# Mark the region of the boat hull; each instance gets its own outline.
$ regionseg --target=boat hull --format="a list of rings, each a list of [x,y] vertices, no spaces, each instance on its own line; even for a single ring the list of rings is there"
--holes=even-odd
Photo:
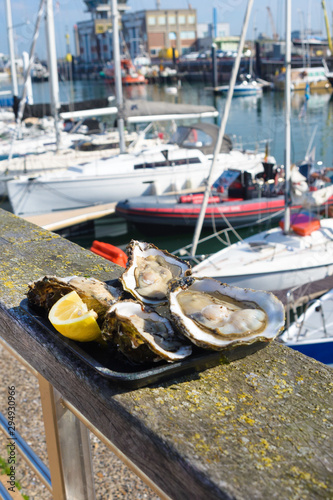
[[[325,339],[320,339],[319,341],[309,342],[287,342],[286,345],[291,348],[296,350],[325,364],[329,365],[333,365],[333,338],[329,338]]]
[[[238,286],[244,288],[249,288],[259,290],[275,291],[280,290],[288,290],[306,283],[322,279],[333,275],[333,264],[330,265],[316,266],[312,268],[304,267],[298,267],[297,269],[284,271],[280,270],[275,272],[247,274],[241,275],[215,276],[216,279],[234,286]]]
[[[116,207],[116,213],[130,222],[136,224],[153,226],[151,225],[178,227],[186,227],[191,228],[195,227],[201,208],[201,203],[179,203],[180,197],[174,196],[151,196],[142,198],[127,199],[119,202]],[[252,224],[258,224],[269,218],[281,216],[285,203],[284,196],[254,198],[250,200],[224,201],[209,203],[206,210],[203,226],[207,228],[211,227],[224,228],[230,224],[234,227]],[[298,210],[302,207],[294,205],[293,210]],[[329,204],[333,204],[333,197],[329,200]]]
[[[192,270],[194,275],[200,277],[211,277],[236,286],[273,291],[286,290],[333,275],[333,242],[332,238],[333,224],[333,219],[322,219],[321,228],[306,236],[301,236],[291,233],[286,236],[280,228],[276,228],[262,232],[223,249],[194,266]]]
[[[15,215],[31,215],[62,210],[66,210],[119,201],[127,197],[145,196],[150,195],[154,192],[166,192],[176,189],[181,190],[188,186],[190,182],[193,187],[199,186],[207,176],[209,167],[202,164],[195,165],[191,164],[181,166],[157,169],[144,169],[128,171],[123,173],[106,175],[90,176],[57,177],[50,179],[35,178],[11,181],[7,183],[9,198]]]

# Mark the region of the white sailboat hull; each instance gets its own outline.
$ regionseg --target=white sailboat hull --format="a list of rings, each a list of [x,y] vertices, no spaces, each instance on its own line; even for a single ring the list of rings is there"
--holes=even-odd
[[[195,189],[203,185],[207,178],[209,171],[211,159],[198,150],[189,150],[167,145],[162,145],[154,150],[143,151],[139,154],[124,154],[111,158],[107,158],[87,164],[72,166],[65,171],[32,178],[27,176],[23,176],[8,182],[8,194],[14,213],[21,216],[47,213],[60,210],[66,210],[119,201],[133,197],[177,191],[187,188]],[[247,155],[237,150],[229,153],[220,153],[216,171],[216,178],[220,175],[223,169],[244,163],[244,169],[261,162],[261,155]]]
[[[8,182],[8,193],[14,212],[18,215],[30,215],[61,210],[66,210],[104,203],[114,202],[133,197],[151,194],[157,191],[161,193],[174,190],[180,190],[188,187],[188,181],[196,188],[204,180],[206,171],[202,167],[195,169],[188,167],[181,168],[175,173],[173,168],[168,168],[161,172],[152,173],[148,172],[136,172],[98,176],[89,176],[69,179],[65,178],[47,180],[35,178],[30,181],[20,180]]]
[[[296,269],[293,271],[279,271],[275,273],[270,273],[254,274],[242,276],[220,276],[216,278],[223,282],[236,286],[260,290],[274,291],[284,289],[290,289],[308,282],[323,279],[328,276],[333,275],[333,264],[330,266],[323,266],[312,269]]]
[[[247,288],[261,289],[272,291],[284,289],[288,289],[333,275],[333,219],[323,219],[321,223],[322,228],[307,236],[299,236],[295,234],[285,235],[279,227],[255,235],[220,251],[205,260],[193,268],[193,274],[201,277],[206,276],[213,277],[223,282]]]
[[[280,340],[291,348],[295,349],[324,363],[333,365],[333,291],[332,289],[319,299],[310,302],[303,313],[286,329],[280,337]]]

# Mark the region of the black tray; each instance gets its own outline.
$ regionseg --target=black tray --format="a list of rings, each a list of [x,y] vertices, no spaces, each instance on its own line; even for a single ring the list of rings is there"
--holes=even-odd
[[[96,342],[77,342],[70,340],[58,333],[47,319],[41,316],[29,306],[27,298],[20,303],[21,308],[51,335],[56,337],[73,353],[102,376],[112,381],[134,388],[142,387],[150,384],[201,371],[215,366],[219,364],[225,364],[253,353],[267,345],[267,342],[257,342],[250,345],[239,346],[230,350],[220,351],[210,351],[194,347],[192,355],[181,361],[170,363],[163,361],[156,363],[135,364],[128,361],[122,354],[108,348]]]

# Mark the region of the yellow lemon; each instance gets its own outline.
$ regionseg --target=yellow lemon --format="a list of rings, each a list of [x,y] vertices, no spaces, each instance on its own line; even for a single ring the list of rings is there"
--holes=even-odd
[[[77,341],[86,342],[95,340],[99,338],[101,334],[100,329],[96,320],[98,316],[96,312],[92,310],[88,311],[87,305],[81,299],[77,292],[73,291],[64,296],[53,305],[49,313],[48,317],[51,323],[57,331],[66,337]]]

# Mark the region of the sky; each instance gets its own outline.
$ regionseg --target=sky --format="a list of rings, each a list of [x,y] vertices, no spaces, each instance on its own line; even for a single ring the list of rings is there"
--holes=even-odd
[[[160,0],[160,9],[190,7],[197,9],[198,22],[212,22],[213,16],[213,9],[216,8],[218,22],[225,22],[230,24],[230,35],[239,35],[241,31],[248,0],[200,0]],[[70,35],[71,52],[74,53],[73,27],[77,22],[90,19],[90,15],[84,13],[85,7],[83,0],[54,0],[54,14],[57,45],[57,57],[63,57],[66,53],[66,32]],[[11,5],[15,39],[16,54],[20,57],[23,51],[29,52],[34,30],[34,25],[41,0],[11,0]],[[265,33],[272,37],[272,26],[267,8],[269,6],[276,31],[283,37],[284,31],[284,10],[285,0],[254,0],[247,38],[253,38],[254,34]],[[301,30],[309,27],[314,30],[322,33],[326,38],[326,32],[321,0],[292,0],[292,30]],[[8,54],[8,44],[6,24],[6,0],[0,0],[0,53]],[[156,8],[156,0],[128,0],[128,5],[132,11]],[[42,59],[46,58],[45,35],[42,22],[42,28],[37,42],[36,51],[38,57]],[[332,22],[333,0],[325,0],[330,24]]]

